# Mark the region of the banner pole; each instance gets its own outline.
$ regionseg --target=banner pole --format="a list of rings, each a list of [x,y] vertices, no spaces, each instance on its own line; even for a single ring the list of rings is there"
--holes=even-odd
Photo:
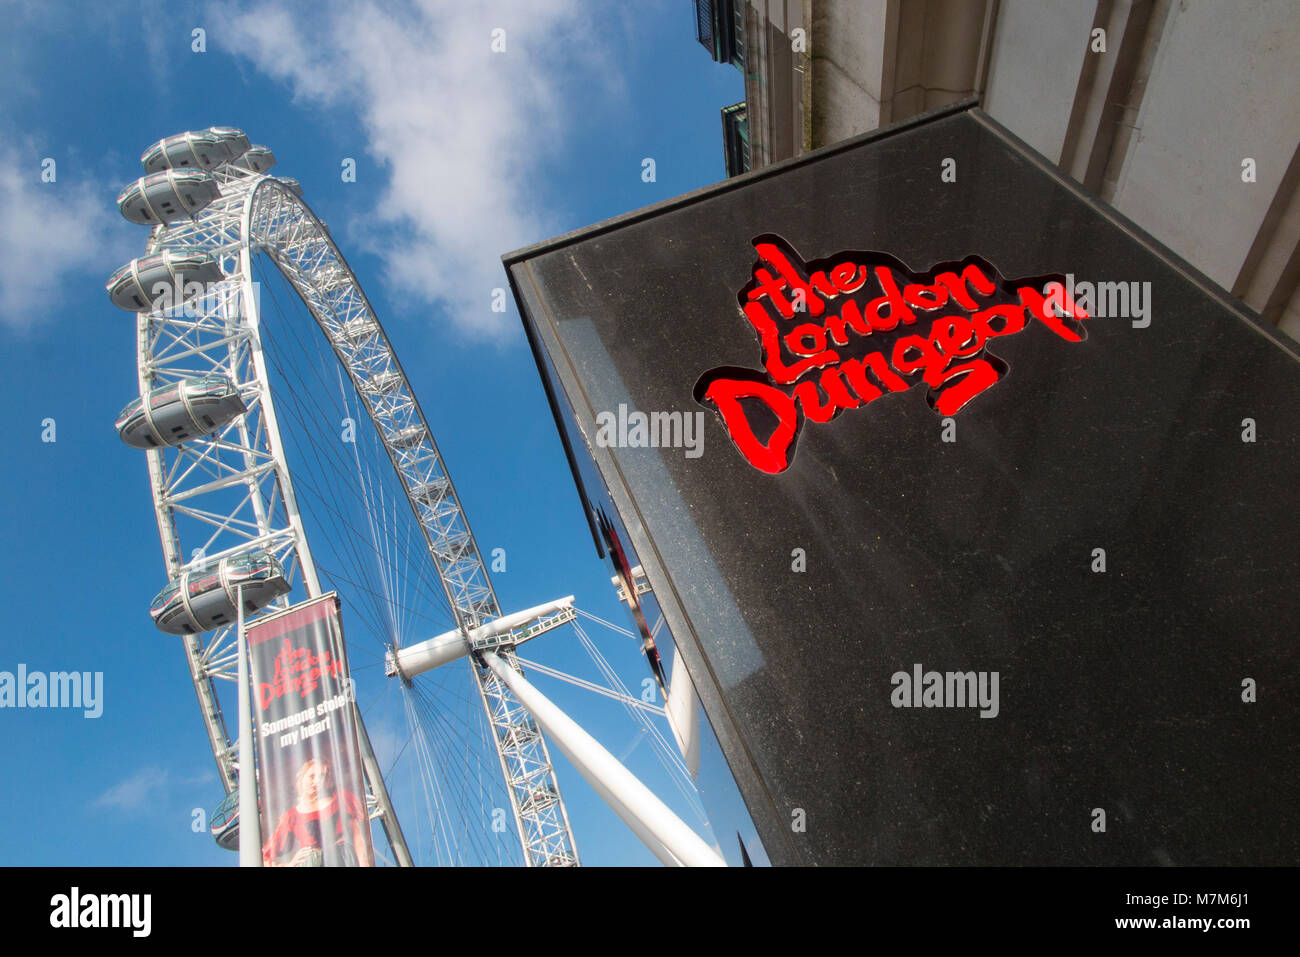
[[[239,866],[244,867],[262,867],[260,822],[257,797],[257,786],[254,765],[249,667],[247,650],[241,585],[237,587],[237,603],[239,718],[238,770],[239,790]]]

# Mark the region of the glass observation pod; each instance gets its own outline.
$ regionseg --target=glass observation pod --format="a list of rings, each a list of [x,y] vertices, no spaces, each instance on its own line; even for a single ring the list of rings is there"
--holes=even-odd
[[[106,289],[113,304],[129,312],[145,312],[154,310],[157,299],[164,297],[167,306],[178,305],[192,297],[186,287],[195,283],[206,284],[222,281],[224,275],[216,258],[205,249],[192,247],[170,248],[152,255],[137,258],[115,271],[106,283]]]
[[[211,375],[187,378],[150,390],[145,396],[135,399],[124,408],[117,418],[116,427],[120,437],[129,446],[145,450],[165,446],[176,446],[189,439],[217,431],[246,411],[246,407],[234,383],[226,376]]]
[[[398,431],[389,438],[389,442],[393,447],[401,449],[411,449],[420,445],[424,440],[427,433],[425,428],[421,425],[412,425]]]
[[[142,154],[141,161],[146,173],[154,173],[169,169],[194,168],[208,170],[237,158],[251,148],[247,137],[241,130],[221,127],[212,127],[207,129],[182,133],[167,137],[154,144]]]
[[[279,177],[276,181],[280,183],[296,196],[301,197],[303,193],[302,185],[296,179],[287,177]]]
[[[235,787],[210,814],[210,830],[215,841],[222,849],[237,851],[239,846],[239,789]]]
[[[231,166],[259,174],[268,172],[274,166],[276,161],[273,152],[267,147],[260,145],[252,145],[240,156],[230,161]]]
[[[281,563],[269,552],[257,551],[223,558],[213,567],[185,571],[161,590],[151,603],[150,614],[159,629],[169,634],[187,635],[205,632],[237,620],[236,596],[242,588],[243,607],[246,614],[254,612],[291,590]]]
[[[219,184],[205,171],[193,169],[166,170],[145,176],[128,186],[119,194],[117,201],[123,216],[131,222],[142,225],[166,224],[186,218],[202,210],[220,195]]]
[[[251,148],[250,142],[244,131],[237,128],[216,126],[208,127],[208,132],[221,138],[227,145],[232,159],[244,153]]]

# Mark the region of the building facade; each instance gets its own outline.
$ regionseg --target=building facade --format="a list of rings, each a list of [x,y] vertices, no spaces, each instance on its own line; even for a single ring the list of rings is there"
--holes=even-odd
[[[1204,0],[712,0],[696,0],[718,29],[735,28],[736,38],[720,42],[745,77],[749,169],[758,169],[973,96],[983,109],[1084,187],[1098,195],[1292,338],[1300,338],[1300,62],[1300,7],[1290,0],[1217,3]]]

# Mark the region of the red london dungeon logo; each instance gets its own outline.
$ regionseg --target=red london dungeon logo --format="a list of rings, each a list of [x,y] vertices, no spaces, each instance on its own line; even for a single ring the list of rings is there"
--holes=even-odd
[[[951,416],[1006,375],[1009,365],[988,351],[990,340],[1019,333],[1035,320],[1069,343],[1087,338],[1081,320],[1089,317],[1066,293],[1060,274],[1007,281],[989,262],[974,256],[914,274],[897,258],[878,252],[845,252],[806,264],[781,237],[765,234],[752,241],[758,257],[749,283],[738,294],[740,309],[760,340],[763,368],[718,367],[702,374],[694,389],[695,400],[716,410],[740,454],[755,468],[774,475],[788,468],[804,421],[826,423],[847,409],[859,409],[888,393],[905,391],[923,383],[929,405],[940,415]]]

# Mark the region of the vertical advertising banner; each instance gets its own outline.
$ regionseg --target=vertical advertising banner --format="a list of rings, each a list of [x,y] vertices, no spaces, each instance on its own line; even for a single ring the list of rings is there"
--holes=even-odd
[[[347,664],[337,597],[331,593],[250,625],[247,629],[260,786],[260,809],[265,866],[373,866],[373,854],[352,691]]]

